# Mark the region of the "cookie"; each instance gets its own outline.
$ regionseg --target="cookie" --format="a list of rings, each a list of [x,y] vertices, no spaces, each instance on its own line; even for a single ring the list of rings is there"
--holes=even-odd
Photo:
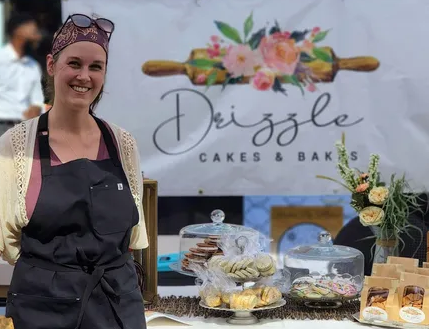
[[[210,255],[207,253],[200,250],[196,248],[190,248],[189,250],[193,255],[201,257],[208,258]]]
[[[201,252],[214,253],[218,251],[218,247],[210,244],[201,243],[197,243],[197,249]]]
[[[267,272],[269,271],[275,266],[273,258],[270,255],[266,254],[262,254],[258,256],[257,257],[255,261],[255,262],[257,270],[261,272]]]
[[[219,242],[208,239],[204,239],[204,243],[209,245],[216,246],[217,248],[217,243]]]
[[[186,253],[188,254],[185,254],[186,259],[190,262],[201,264],[205,263],[208,260],[204,257],[200,257],[195,255],[191,253]]]
[[[261,271],[260,273],[262,277],[266,277],[271,276],[275,274],[276,270],[275,266],[271,267],[268,271]]]
[[[258,278],[260,274],[254,267],[253,259],[248,257],[244,258],[225,260],[220,260],[218,264],[227,275],[232,278],[237,279],[241,279],[246,280]]]

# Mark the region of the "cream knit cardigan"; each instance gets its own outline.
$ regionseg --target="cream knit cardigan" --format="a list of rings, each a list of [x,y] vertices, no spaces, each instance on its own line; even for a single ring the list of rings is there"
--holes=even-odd
[[[37,117],[18,124],[0,137],[0,245],[0,251],[3,259],[13,265],[20,256],[21,229],[27,225],[29,221],[27,217],[25,198],[29,182],[33,160],[34,148],[38,121]],[[143,195],[143,184],[140,166],[140,158],[135,139],[129,133],[113,124],[109,124],[118,144],[120,157],[133,196],[139,213],[139,223],[132,230],[130,245],[130,249],[143,249],[148,247],[148,241],[144,217],[142,201]]]

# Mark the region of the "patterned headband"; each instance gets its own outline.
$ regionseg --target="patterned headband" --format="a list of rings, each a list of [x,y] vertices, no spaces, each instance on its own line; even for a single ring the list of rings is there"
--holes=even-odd
[[[68,21],[54,36],[54,40],[52,46],[51,54],[55,55],[68,46],[74,43],[82,41],[86,41],[95,43],[101,46],[105,51],[107,55],[108,53],[109,38],[107,33],[98,27],[93,23],[90,27],[84,28],[76,26],[72,21]]]

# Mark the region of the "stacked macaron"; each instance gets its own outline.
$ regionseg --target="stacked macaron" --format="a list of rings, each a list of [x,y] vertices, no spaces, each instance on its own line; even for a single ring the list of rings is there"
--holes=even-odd
[[[192,272],[189,268],[190,263],[194,264],[203,265],[210,259],[214,256],[223,255],[222,250],[218,247],[218,243],[220,240],[220,236],[208,236],[203,242],[197,243],[195,247],[189,249],[189,252],[185,253],[184,257],[182,260],[182,270]]]

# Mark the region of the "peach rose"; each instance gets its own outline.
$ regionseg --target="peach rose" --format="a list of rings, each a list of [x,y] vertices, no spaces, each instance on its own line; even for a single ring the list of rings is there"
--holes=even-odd
[[[275,33],[269,36],[265,36],[261,41],[259,46],[265,65],[272,69],[277,73],[280,73],[286,75],[290,75],[294,74],[297,65],[299,61],[299,50],[296,46],[294,40],[289,38],[287,34],[279,33]]]
[[[373,204],[378,205],[383,205],[387,198],[389,194],[389,190],[385,187],[381,186],[380,187],[376,187],[372,188],[370,192],[368,197],[370,202]]]
[[[358,185],[356,188],[356,192],[358,192],[358,193],[366,191],[369,187],[369,183],[365,183]]]
[[[261,91],[265,91],[271,89],[274,83],[275,77],[275,75],[271,70],[267,69],[261,69],[256,72],[255,76],[251,79],[251,83],[254,88]]]
[[[384,218],[384,213],[383,209],[374,206],[370,206],[365,208],[359,212],[359,218],[362,225],[367,226],[378,225],[382,223]]]

